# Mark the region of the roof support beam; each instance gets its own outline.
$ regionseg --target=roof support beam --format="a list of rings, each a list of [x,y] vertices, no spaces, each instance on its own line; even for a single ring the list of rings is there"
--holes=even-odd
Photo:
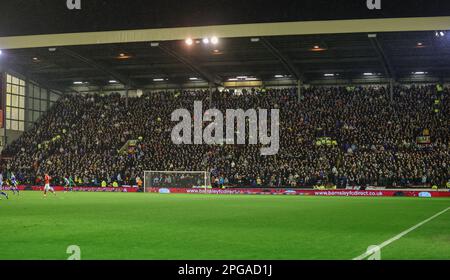
[[[291,61],[290,59],[289,59],[284,55],[265,38],[261,38],[261,41],[264,46],[280,61],[285,69],[297,80],[303,80],[304,82],[304,76]]]
[[[302,87],[303,85],[301,80],[298,80],[297,83],[297,92],[298,102],[301,102],[302,96]]]
[[[63,47],[59,48],[57,50],[67,55],[80,61],[93,68],[111,76],[113,78],[123,84],[126,85],[133,87],[137,87],[137,83],[133,80],[127,76],[123,75],[116,71],[97,62],[96,62],[91,59],[87,58],[82,55],[67,48]]]
[[[378,39],[376,34],[369,34],[368,36],[382,64],[385,71],[386,76],[391,79],[396,79],[396,74],[389,59],[382,46]]]
[[[387,76],[389,80],[389,94],[391,103],[393,102],[394,94],[394,85],[396,78],[396,74],[389,59],[382,46],[378,39],[376,34],[369,34],[368,36],[378,56],[381,61],[386,74],[386,78]]]
[[[221,77],[214,75],[210,73],[202,67],[197,64],[189,59],[181,55],[175,51],[161,44],[159,44],[159,48],[167,54],[178,60],[194,72],[210,83],[214,84],[215,85],[223,85],[223,81]]]
[[[275,59],[269,59],[265,60],[234,61],[226,61],[208,62],[197,64],[203,67],[211,67],[234,66],[250,66],[254,65],[257,66],[278,65],[279,61]],[[360,62],[364,63],[378,61],[378,59],[374,57],[356,57],[354,58],[338,58],[334,60],[332,59],[300,59],[292,60],[292,63],[297,64],[310,64],[343,63]],[[179,64],[175,63],[163,63],[159,64],[135,64],[114,66],[110,68],[117,71],[122,70],[138,70],[163,69],[171,69],[179,67]],[[90,71],[94,69],[88,67],[79,67],[67,69],[55,68],[31,70],[31,72],[37,74],[66,73],[73,73]]]

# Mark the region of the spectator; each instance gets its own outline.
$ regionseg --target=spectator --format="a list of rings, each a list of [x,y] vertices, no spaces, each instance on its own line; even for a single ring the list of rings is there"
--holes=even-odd
[[[39,181],[44,171],[62,179],[65,174],[74,175],[79,186],[106,181],[109,186],[115,180],[122,185],[131,185],[130,178],[143,177],[143,170],[214,170],[218,185],[227,178],[231,186],[285,186],[310,187],[317,184],[358,185],[406,186],[422,184],[425,177],[427,184],[444,186],[450,178],[450,155],[449,150],[450,130],[450,92],[448,88],[438,93],[435,86],[399,86],[394,89],[393,102],[389,99],[389,90],[383,86],[351,87],[311,87],[304,89],[300,101],[294,88],[256,90],[249,90],[240,95],[227,91],[215,92],[212,106],[221,110],[236,108],[280,108],[280,150],[277,155],[266,157],[259,155],[260,145],[174,145],[171,141],[171,130],[175,124],[170,117],[173,110],[181,108],[193,109],[194,99],[209,104],[207,91],[152,92],[130,99],[128,109],[121,95],[105,95],[67,96],[56,103],[37,124],[4,150],[2,155],[14,157],[7,167],[4,163],[3,168],[14,172],[28,184]],[[423,136],[423,131],[428,129],[430,144],[418,145],[416,141],[417,136]],[[136,147],[120,152],[129,140],[137,140]]]

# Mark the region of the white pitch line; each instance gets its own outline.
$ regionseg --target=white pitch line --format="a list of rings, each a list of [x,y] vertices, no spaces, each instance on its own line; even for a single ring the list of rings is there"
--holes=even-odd
[[[410,228],[404,231],[390,239],[386,241],[385,241],[379,245],[375,246],[374,248],[355,258],[352,260],[362,260],[373,254],[378,250],[380,250],[384,247],[399,239],[407,234],[423,225],[441,215],[450,209],[450,206],[442,211],[425,220]]]

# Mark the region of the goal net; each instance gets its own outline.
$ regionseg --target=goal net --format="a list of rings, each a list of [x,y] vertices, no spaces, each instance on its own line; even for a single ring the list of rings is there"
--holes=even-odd
[[[184,188],[195,188],[205,190],[210,186],[210,179],[207,171],[144,171],[144,192],[148,192],[155,191],[155,189]]]

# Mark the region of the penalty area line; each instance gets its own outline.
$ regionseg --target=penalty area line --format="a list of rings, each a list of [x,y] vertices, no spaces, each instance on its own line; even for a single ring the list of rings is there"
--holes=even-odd
[[[388,240],[387,240],[371,249],[357,257],[353,258],[353,260],[362,260],[373,254],[378,250],[380,250],[385,247],[409,233],[434,219],[448,211],[450,208],[450,206],[442,211],[421,222],[414,226],[404,231]]]

